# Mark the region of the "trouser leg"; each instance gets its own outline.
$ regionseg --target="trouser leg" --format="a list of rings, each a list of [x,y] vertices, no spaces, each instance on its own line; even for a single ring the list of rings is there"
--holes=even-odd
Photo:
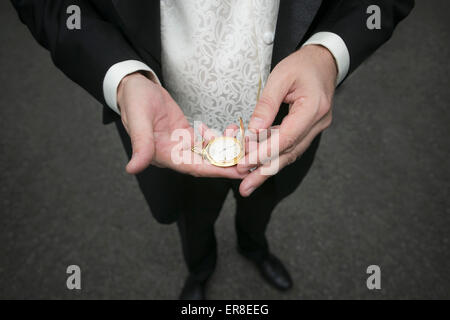
[[[212,179],[188,177],[184,185],[186,192],[186,199],[179,217],[177,224],[181,239],[184,258],[188,268],[190,275],[199,281],[206,281],[213,272],[215,268],[217,257],[217,247],[214,224],[217,219],[227,194],[230,187],[229,182],[223,179]]]
[[[183,254],[189,271],[194,277],[204,281],[214,270],[217,255],[214,225],[230,186],[229,181],[224,179],[198,178],[180,174],[174,171],[151,166],[136,176],[141,190],[151,209],[153,215],[159,222],[168,223],[176,221],[181,238]],[[116,124],[121,139],[128,156],[132,154],[130,139],[121,122],[119,120]]]
[[[249,258],[255,260],[259,260],[268,254],[269,248],[266,236],[266,231],[273,211],[278,203],[285,197],[294,191],[301,183],[310,169],[320,142],[320,135],[313,140],[312,144],[297,161],[284,169],[276,175],[270,178],[252,193],[249,197],[245,198],[240,195],[238,190],[240,181],[233,181],[233,190],[236,200],[237,207],[236,211],[235,222],[239,251]]]
[[[235,224],[237,237],[238,247],[241,253],[253,260],[258,261],[264,258],[268,253],[269,249],[266,234],[267,227],[270,220],[271,214],[277,203],[275,185],[273,179],[269,179],[261,187],[257,189],[248,197],[242,197],[238,192],[239,183],[235,183],[233,189],[236,200],[236,207]]]

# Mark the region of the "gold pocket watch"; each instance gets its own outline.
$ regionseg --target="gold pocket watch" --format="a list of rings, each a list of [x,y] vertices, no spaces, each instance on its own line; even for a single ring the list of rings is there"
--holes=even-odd
[[[244,156],[245,152],[245,144],[244,127],[243,123],[242,118],[239,118],[240,126],[240,139],[235,138],[237,137],[223,136],[218,137],[210,140],[204,148],[203,145],[203,140],[201,146],[193,146],[191,150],[196,153],[200,154],[206,159],[213,165],[220,167],[228,167],[236,165],[240,159]]]

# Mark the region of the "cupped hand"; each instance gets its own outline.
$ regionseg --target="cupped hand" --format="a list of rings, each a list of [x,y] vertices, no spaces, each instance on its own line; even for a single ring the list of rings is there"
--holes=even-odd
[[[134,73],[123,78],[118,89],[117,99],[121,114],[122,122],[130,137],[133,151],[131,159],[126,167],[126,171],[131,174],[137,174],[150,165],[169,168],[184,173],[199,177],[222,177],[234,179],[244,178],[247,174],[238,172],[236,167],[224,168],[215,167],[202,157],[190,151],[194,141],[194,131],[178,105],[164,88],[150,80],[140,73]],[[180,161],[180,157],[173,157],[183,152],[189,155],[187,161]],[[184,140],[176,139],[183,136]]]
[[[333,56],[326,48],[314,44],[303,47],[280,62],[272,71],[260,98],[257,103],[249,125],[249,130],[258,134],[271,127],[282,102],[290,105],[289,112],[275,132],[268,135],[269,138],[261,141],[238,164],[238,172],[245,173],[254,168],[240,184],[240,192],[242,196],[248,196],[271,176],[277,173],[284,167],[294,162],[308,147],[316,136],[331,124],[332,114],[331,106],[337,77],[337,68]]]

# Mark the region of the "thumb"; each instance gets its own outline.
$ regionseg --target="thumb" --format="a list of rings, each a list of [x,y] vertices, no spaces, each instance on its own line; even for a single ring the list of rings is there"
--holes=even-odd
[[[288,80],[288,77],[283,76],[278,69],[274,69],[268,78],[267,82],[257,103],[249,124],[249,129],[253,129],[256,130],[269,128],[272,124],[277,114],[281,104],[288,93],[291,84]]]
[[[155,147],[152,122],[147,119],[139,118],[135,122],[131,122],[129,126],[130,130],[130,135],[133,153],[131,159],[126,167],[126,171],[130,174],[136,174],[142,171],[150,165],[154,155]]]

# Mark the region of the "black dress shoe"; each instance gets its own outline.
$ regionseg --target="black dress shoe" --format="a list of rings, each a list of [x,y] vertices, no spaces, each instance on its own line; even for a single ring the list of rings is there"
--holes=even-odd
[[[266,257],[259,261],[257,261],[250,259],[255,265],[263,278],[267,282],[272,286],[277,289],[281,291],[286,291],[292,288],[293,284],[290,274],[279,259],[273,255],[269,253]]]
[[[182,290],[179,297],[180,300],[204,300],[206,299],[205,294],[205,288],[206,282],[201,282],[197,280],[191,276],[189,276],[186,280],[186,281]]]

